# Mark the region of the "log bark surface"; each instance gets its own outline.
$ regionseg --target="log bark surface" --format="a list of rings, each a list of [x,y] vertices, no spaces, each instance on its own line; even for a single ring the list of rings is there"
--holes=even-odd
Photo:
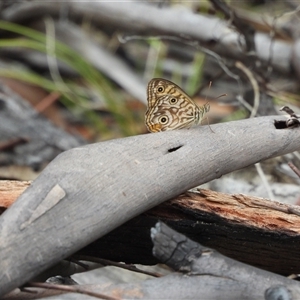
[[[272,116],[212,125],[213,133],[206,125],[188,129],[136,136],[86,146],[69,150],[58,156],[6,212],[0,218],[1,243],[0,248],[0,268],[5,271],[0,274],[0,296],[27,281],[52,265],[63,259],[137,215],[159,204],[180,194],[188,189],[216,178],[232,171],[272,157],[295,151],[300,148],[300,128],[277,130],[274,125],[274,119],[280,118]]]
[[[159,220],[201,244],[210,247],[231,258],[282,275],[298,274],[300,270],[300,262],[298,253],[300,241],[300,208],[296,206],[283,204],[275,201],[253,197],[249,197],[240,194],[234,195],[219,193],[202,189],[199,194],[188,192],[162,204],[131,220],[110,233],[79,251],[79,254],[93,256],[130,263],[151,264],[159,263],[151,254],[151,241],[149,236],[150,228]]]

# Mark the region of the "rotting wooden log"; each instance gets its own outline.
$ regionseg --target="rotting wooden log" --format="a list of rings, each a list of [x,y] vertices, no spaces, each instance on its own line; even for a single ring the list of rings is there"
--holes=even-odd
[[[157,263],[151,252],[151,241],[149,235],[150,228],[157,220],[161,220],[173,228],[202,244],[211,247],[232,258],[279,274],[287,275],[300,273],[300,262],[298,254],[300,239],[300,207],[281,203],[261,198],[239,194],[231,195],[202,189],[197,192],[187,192],[152,209],[126,223],[77,252],[78,257],[85,255],[130,263],[151,264]],[[29,186],[31,182],[0,181],[0,209],[4,209],[7,203],[12,204],[17,196]]]
[[[26,188],[30,186],[31,182],[29,181],[19,181],[1,180],[0,183],[0,213],[1,213],[15,202],[15,201],[26,189]]]
[[[150,228],[160,219],[173,228],[201,244],[215,249],[225,255],[245,263],[283,275],[298,274],[300,270],[299,246],[300,242],[300,208],[297,206],[284,204],[274,201],[240,194],[230,195],[201,189],[199,193],[191,192],[185,193],[154,208],[124,224],[110,233],[79,251],[78,254],[94,256],[130,263],[153,264],[159,262],[151,255],[151,241],[149,237]]]
[[[32,184],[0,218],[0,268],[5,271],[0,274],[0,296],[21,285],[64,258],[69,256],[127,221],[157,205],[176,196],[193,187],[219,177],[234,170],[253,164],[262,160],[295,151],[300,147],[300,132],[299,128],[277,130],[273,122],[278,116],[271,116],[211,125],[211,129],[205,126],[153,134],[141,135],[94,144],[66,151],[55,158]]]

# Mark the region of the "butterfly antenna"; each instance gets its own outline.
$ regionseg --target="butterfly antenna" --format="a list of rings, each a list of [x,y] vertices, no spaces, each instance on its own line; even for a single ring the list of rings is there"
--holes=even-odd
[[[209,118],[207,117],[203,118],[207,120],[207,123],[212,133],[215,133],[212,129],[209,122]]]
[[[208,87],[208,89],[209,91],[212,85],[212,81],[210,81]],[[206,104],[204,105],[208,104],[207,97],[207,93],[205,97]]]
[[[210,109],[210,106],[208,101],[206,101],[207,100],[207,96],[206,94],[205,99],[206,102],[203,106],[203,116],[206,113],[208,113]],[[215,133],[212,129],[209,123],[209,118],[207,117],[203,118],[207,120],[207,123],[211,131],[211,132]],[[210,81],[209,84],[208,89],[210,89],[212,85],[212,81]]]

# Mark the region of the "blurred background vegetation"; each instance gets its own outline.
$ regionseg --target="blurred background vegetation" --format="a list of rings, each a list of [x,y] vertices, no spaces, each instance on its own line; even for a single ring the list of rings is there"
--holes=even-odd
[[[146,96],[147,82],[154,77],[162,77],[172,80],[180,86],[200,105],[210,100],[211,110],[208,116],[211,123],[278,113],[279,106],[288,105],[296,111],[299,104],[299,65],[298,61],[299,17],[298,1],[169,1],[121,1],[117,3],[86,1],[41,2],[42,1],[2,1],[0,5],[0,83],[17,94],[50,123],[67,133],[79,137],[78,144],[82,144],[146,133],[144,122],[147,101]],[[0,140],[7,153],[7,144],[11,138],[20,138],[20,130],[26,126],[26,119],[9,132],[0,123]],[[0,166],[21,164],[12,156],[21,153],[26,147],[18,144],[9,148],[11,156],[0,154]],[[55,157],[56,151],[38,165],[37,169]],[[35,138],[21,135],[29,145]],[[9,178],[6,172],[1,178]],[[217,98],[226,92],[226,97]]]

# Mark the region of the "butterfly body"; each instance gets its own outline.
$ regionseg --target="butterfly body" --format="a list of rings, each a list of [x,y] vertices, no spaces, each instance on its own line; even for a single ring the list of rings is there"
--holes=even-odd
[[[154,78],[149,82],[147,92],[148,108],[145,115],[145,121],[147,128],[150,132],[155,132],[171,130],[190,127],[194,124],[200,124],[204,114],[209,111],[209,105],[207,104],[201,107],[197,106],[195,102],[178,86],[172,82],[161,78]]]

